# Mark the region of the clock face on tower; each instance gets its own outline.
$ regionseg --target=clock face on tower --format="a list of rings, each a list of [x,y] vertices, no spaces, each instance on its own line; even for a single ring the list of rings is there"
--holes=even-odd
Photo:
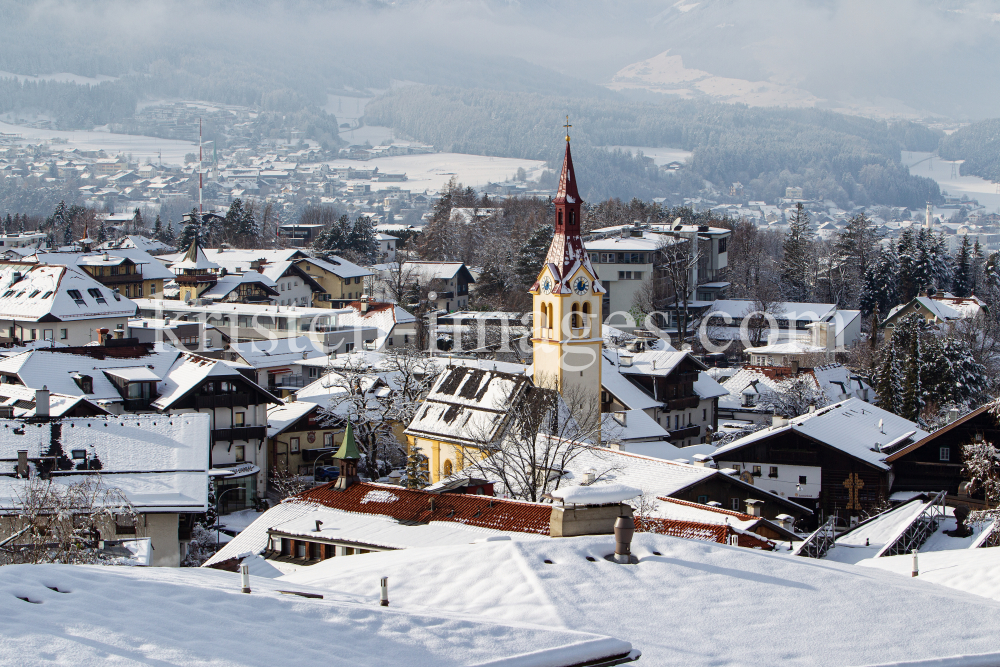
[[[542,280],[541,289],[544,294],[549,294],[552,288],[552,284],[551,279],[547,277]]]
[[[589,281],[583,277],[579,277],[574,283],[573,287],[575,292],[579,295],[584,295],[587,293],[589,286]]]

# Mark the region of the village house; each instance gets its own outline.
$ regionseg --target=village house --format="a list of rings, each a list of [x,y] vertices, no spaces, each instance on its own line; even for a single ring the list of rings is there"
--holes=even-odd
[[[2,537],[11,537],[9,517],[20,510],[27,486],[33,478],[42,478],[62,487],[98,477],[106,488],[120,489],[139,515],[138,523],[108,520],[98,539],[109,541],[149,538],[151,549],[150,565],[178,567],[186,553],[194,518],[208,510],[210,416],[203,414],[167,415],[130,415],[126,420],[116,416],[69,417],[47,414],[48,392],[40,389],[34,416],[27,418],[0,418],[0,533]]]
[[[882,321],[880,327],[892,329],[900,319],[906,316],[914,314],[921,316],[929,323],[944,324],[965,319],[973,319],[979,317],[985,309],[985,303],[975,296],[965,297],[955,297],[947,293],[932,295],[922,294],[915,297],[905,304],[896,305]]]

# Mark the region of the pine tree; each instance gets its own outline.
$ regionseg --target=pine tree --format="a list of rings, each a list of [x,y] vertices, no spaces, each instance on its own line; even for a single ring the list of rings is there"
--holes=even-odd
[[[837,259],[845,266],[848,282],[848,298],[854,304],[861,298],[869,272],[879,257],[879,236],[870,219],[862,212],[850,218],[847,226],[839,235],[836,242]]]
[[[812,297],[811,273],[815,259],[814,244],[814,235],[811,229],[808,213],[799,202],[789,225],[789,231],[783,243],[783,270],[781,276],[782,290],[787,300],[797,302],[809,302]]]
[[[144,223],[141,211],[137,206],[134,210],[133,217],[131,223],[132,228],[131,231],[133,233],[141,233],[144,229]]]
[[[163,228],[161,219],[158,213],[154,222],[152,233],[154,240],[161,241],[162,243],[163,233]]]
[[[521,285],[527,288],[531,286],[541,273],[543,263],[553,238],[554,230],[553,225],[543,225],[537,229],[518,251],[514,264],[514,272]]]
[[[954,277],[952,283],[952,292],[955,296],[964,297],[968,297],[972,292],[973,273],[972,260],[972,250],[968,235],[964,235],[962,241],[959,251],[955,259]]]
[[[866,275],[864,287],[861,294],[860,307],[865,314],[870,314],[876,310],[881,313],[887,313],[900,302],[900,295],[898,287],[899,273],[899,261],[893,246],[889,245],[881,250]]]
[[[108,239],[107,229],[106,227],[105,220],[102,218],[99,226],[97,232],[96,239],[99,244],[106,242]]]
[[[162,240],[164,243],[170,246],[176,246],[176,237],[172,221],[168,221],[165,234]]]
[[[403,477],[401,481],[404,487],[410,489],[422,489],[430,484],[430,480],[428,458],[422,453],[418,447],[412,446],[408,455],[405,469]]]
[[[233,199],[233,201],[222,223],[222,236],[225,241],[231,243],[237,242],[240,227],[243,222],[244,212],[242,202],[240,198]]]
[[[918,421],[924,405],[924,397],[921,376],[923,368],[922,349],[918,325],[915,317],[911,317],[912,327],[908,341],[909,346],[904,368],[903,385],[903,390],[897,414],[914,422]]]
[[[250,206],[244,206],[242,214],[239,220],[236,232],[241,247],[257,247],[259,243],[260,231],[257,219],[252,205]]]
[[[63,229],[63,245],[71,245],[74,241],[73,224],[67,221]]]
[[[10,213],[8,213],[3,223],[3,233],[6,234],[13,232],[14,228],[14,223],[12,217]]]
[[[368,216],[360,216],[354,223],[349,234],[347,241],[347,248],[353,251],[360,257],[371,263],[375,262],[378,256],[379,246],[372,219]]]

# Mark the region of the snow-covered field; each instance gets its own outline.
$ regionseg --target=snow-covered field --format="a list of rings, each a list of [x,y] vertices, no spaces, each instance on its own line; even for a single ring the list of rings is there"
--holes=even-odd
[[[976,199],[990,212],[1000,211],[1000,189],[997,184],[975,176],[959,176],[959,168],[961,161],[949,161],[943,160],[932,153],[902,151],[902,163],[908,166],[911,174],[930,178],[936,181],[942,189],[952,196],[968,195],[969,199]]]
[[[603,558],[615,549],[612,535],[527,541],[501,541],[453,547],[430,547],[331,559],[276,580],[280,583],[315,586],[373,601],[378,593],[367,583],[377,576],[389,576],[392,603],[409,610],[451,611],[608,634],[628,641],[643,653],[639,664],[651,667],[659,665],[897,665],[946,658],[934,665],[999,665],[1000,603],[934,584],[923,578],[911,579],[874,569],[649,534],[636,534],[632,546],[638,565],[617,565]]]
[[[640,151],[647,157],[652,158],[657,166],[661,166],[675,161],[683,163],[688,158],[692,156],[693,152],[682,149],[675,148],[655,147],[619,146],[603,146],[609,150],[619,149],[632,152],[634,154]]]
[[[54,130],[33,128],[0,122],[0,133],[15,134],[22,136],[21,144],[37,144],[57,138],[66,140],[65,148],[69,149],[78,148],[82,150],[104,150],[111,156],[122,154],[131,154],[134,160],[144,163],[148,160],[157,165],[162,156],[163,164],[182,165],[186,153],[197,152],[197,144],[191,142],[136,135],[130,135],[88,130]]]
[[[523,167],[531,180],[537,178],[544,166],[544,161],[449,153],[433,153],[413,155],[382,157],[361,162],[352,160],[334,160],[326,163],[335,167],[378,167],[381,173],[406,173],[408,181],[399,182],[371,182],[372,190],[378,190],[393,186],[413,192],[438,191],[454,176],[463,185],[476,187],[492,182],[503,181],[515,175],[519,167]]]
[[[80,85],[95,85],[104,82],[117,80],[117,77],[113,77],[102,75],[95,77],[89,77],[66,72],[41,75],[29,75],[17,74],[0,70],[0,79],[16,78],[19,82],[29,81],[34,82],[47,81],[51,81],[63,83],[72,83]]]

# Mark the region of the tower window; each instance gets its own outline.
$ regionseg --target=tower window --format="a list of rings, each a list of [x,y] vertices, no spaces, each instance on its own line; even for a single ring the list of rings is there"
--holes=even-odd
[[[576,329],[582,328],[582,319],[580,313],[580,305],[577,303],[573,303],[571,313],[571,328]]]
[[[560,210],[557,214],[557,223],[560,227],[563,223],[563,214]]]
[[[572,226],[575,224],[575,211],[570,211],[569,214],[569,225]]]

